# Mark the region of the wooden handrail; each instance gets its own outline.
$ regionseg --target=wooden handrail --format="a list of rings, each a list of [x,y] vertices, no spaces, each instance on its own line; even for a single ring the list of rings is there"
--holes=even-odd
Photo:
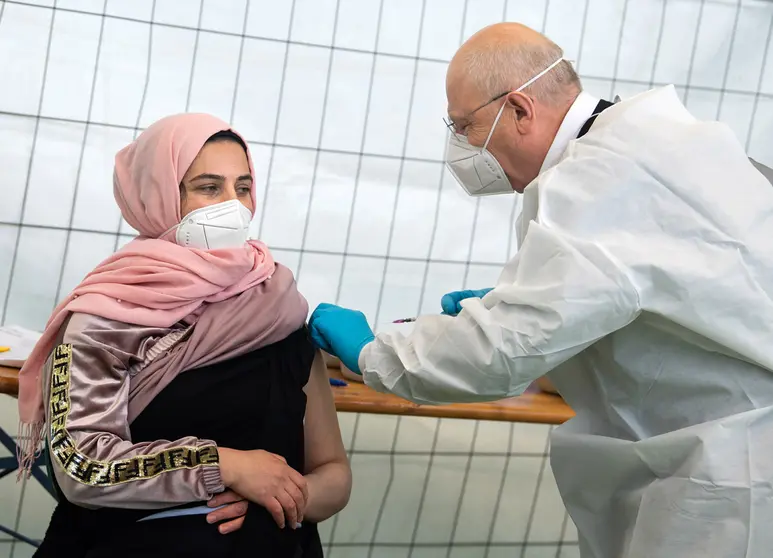
[[[0,393],[10,395],[13,397],[17,397],[19,388],[18,369],[0,366]]]
[[[560,424],[573,417],[574,413],[559,395],[544,392],[533,386],[520,396],[493,402],[440,405],[419,405],[403,399],[394,395],[377,392],[361,383],[345,380],[349,384],[343,387],[333,387],[337,410],[341,412],[351,412],[396,415],[520,422]],[[340,370],[335,368],[328,368],[329,375],[334,378],[343,379]]]
[[[349,412],[394,415],[468,419],[556,424],[562,423],[574,416],[573,412],[560,396],[544,392],[533,386],[520,396],[494,402],[441,405],[418,405],[393,395],[377,392],[361,383],[344,380],[339,368],[329,367],[328,372],[331,378],[347,381],[347,385],[332,387],[338,412]],[[18,369],[0,367],[0,392],[16,397],[18,393]]]

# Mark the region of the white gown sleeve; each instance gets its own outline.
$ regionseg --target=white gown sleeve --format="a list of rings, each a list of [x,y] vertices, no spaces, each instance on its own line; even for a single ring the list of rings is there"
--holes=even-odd
[[[637,291],[621,265],[595,243],[570,238],[533,221],[519,253],[506,267],[497,286],[482,299],[471,298],[462,302],[463,309],[457,316],[433,315],[419,317],[411,334],[381,333],[361,353],[359,363],[366,384],[378,391],[391,393],[420,404],[439,404],[496,400],[520,394],[530,383],[607,335],[631,323],[641,313]]]

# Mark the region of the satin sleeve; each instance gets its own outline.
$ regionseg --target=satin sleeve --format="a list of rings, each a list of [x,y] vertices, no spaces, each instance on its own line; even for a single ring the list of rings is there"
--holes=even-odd
[[[218,449],[214,442],[193,437],[137,443],[132,442],[127,416],[130,377],[125,364],[105,346],[94,344],[81,332],[65,333],[60,343],[53,351],[48,362],[47,386],[45,386],[47,427],[46,440],[56,481],[68,501],[87,508],[110,507],[154,509],[198,501],[205,501],[224,489],[220,473]]]

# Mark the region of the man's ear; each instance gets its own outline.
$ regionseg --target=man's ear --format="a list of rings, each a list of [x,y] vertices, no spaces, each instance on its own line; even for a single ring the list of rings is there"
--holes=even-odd
[[[528,96],[521,92],[511,92],[506,98],[507,108],[511,111],[517,127],[521,134],[528,134],[533,128],[535,120],[535,105],[532,99]]]

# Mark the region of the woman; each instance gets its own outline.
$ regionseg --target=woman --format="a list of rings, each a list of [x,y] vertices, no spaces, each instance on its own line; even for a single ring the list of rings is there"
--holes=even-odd
[[[288,269],[274,262],[265,244],[247,240],[248,225],[255,210],[254,172],[246,142],[223,122],[209,115],[182,114],[157,121],[115,157],[114,195],[124,217],[141,235],[103,262],[56,308],[41,339],[20,373],[21,461],[27,470],[44,438],[60,497],[44,540],[35,556],[240,556],[303,557],[323,555],[315,524],[342,510],[349,498],[351,474],[341,438],[324,362],[307,337],[305,325],[308,307]]]

